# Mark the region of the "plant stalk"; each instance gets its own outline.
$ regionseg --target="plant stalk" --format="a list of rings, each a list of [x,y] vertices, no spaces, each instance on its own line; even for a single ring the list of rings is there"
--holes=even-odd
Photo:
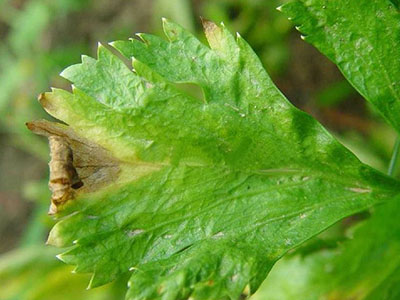
[[[393,176],[395,171],[398,160],[400,147],[400,137],[397,137],[393,150],[391,159],[389,164],[388,173],[389,176]]]

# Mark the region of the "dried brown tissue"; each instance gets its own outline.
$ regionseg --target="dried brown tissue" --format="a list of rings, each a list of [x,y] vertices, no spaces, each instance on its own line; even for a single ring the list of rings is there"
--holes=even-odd
[[[49,141],[51,159],[49,163],[50,172],[49,187],[52,193],[49,214],[55,214],[59,212],[66,203],[76,198],[78,194],[93,192],[117,180],[120,170],[118,161],[105,149],[100,146],[77,135],[68,125],[41,120],[26,123],[26,125],[31,131],[39,135],[46,136]]]

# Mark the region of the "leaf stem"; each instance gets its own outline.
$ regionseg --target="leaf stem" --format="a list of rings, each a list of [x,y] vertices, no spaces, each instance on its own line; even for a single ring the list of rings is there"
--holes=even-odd
[[[400,137],[397,137],[393,150],[392,155],[389,166],[388,170],[388,174],[389,176],[393,176],[397,163],[399,154],[400,146]]]

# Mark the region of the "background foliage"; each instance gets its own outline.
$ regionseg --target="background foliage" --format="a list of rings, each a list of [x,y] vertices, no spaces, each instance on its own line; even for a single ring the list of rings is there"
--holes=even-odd
[[[343,78],[334,65],[321,55],[311,46],[301,40],[284,15],[275,10],[282,1],[208,0],[189,1],[181,0],[96,1],[84,0],[0,0],[0,171],[2,175],[0,185],[0,250],[3,254],[0,259],[0,287],[0,299],[47,299],[56,294],[59,299],[69,299],[73,296],[79,299],[122,299],[127,287],[118,282],[90,291],[84,290],[88,277],[71,274],[71,268],[54,259],[54,250],[43,245],[48,231],[53,224],[47,214],[49,194],[46,189],[48,150],[46,141],[29,133],[25,128],[25,121],[43,117],[44,113],[36,101],[37,94],[51,86],[68,89],[68,83],[57,75],[67,66],[79,62],[82,53],[94,56],[97,43],[130,38],[136,32],[161,32],[160,16],[165,16],[189,29],[203,39],[198,16],[203,16],[216,21],[223,21],[230,31],[239,31],[257,53],[278,86],[295,105],[308,112],[325,125],[364,162],[381,170],[386,171],[394,139],[394,133]],[[275,279],[281,281],[288,273],[301,275],[305,272],[314,272],[315,260],[329,260],[317,249],[336,249],[341,242],[347,239],[352,226],[368,216],[368,212],[345,220],[299,249],[287,263],[273,271],[263,290],[253,297],[261,299],[270,293]],[[309,254],[318,258],[306,257],[307,269],[298,267],[300,261]],[[374,221],[379,225],[384,219]]]

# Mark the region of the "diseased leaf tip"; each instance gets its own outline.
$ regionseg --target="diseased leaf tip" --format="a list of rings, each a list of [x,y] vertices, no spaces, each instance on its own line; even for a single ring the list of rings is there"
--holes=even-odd
[[[45,99],[45,93],[40,93],[37,98],[40,103]]]
[[[41,105],[44,109],[48,108],[49,104],[49,99],[47,97],[46,93],[42,93],[38,96],[38,100]]]
[[[49,164],[50,172],[49,187],[52,193],[49,211],[50,215],[57,214],[64,205],[71,200],[75,199],[78,193],[84,193],[96,191],[101,187],[109,184],[117,179],[120,169],[118,163],[106,149],[77,135],[69,126],[42,120],[43,121],[34,121],[27,124],[28,128],[34,133],[48,137],[50,149],[51,160]]]
[[[223,38],[223,29],[213,22],[207,19],[203,18],[201,18],[202,23],[206,37],[211,48],[214,49],[220,49],[222,45],[221,41]]]
[[[205,32],[207,36],[207,33],[211,33],[215,31],[216,30],[220,30],[218,26],[213,22],[205,18],[201,17],[201,21]]]
[[[34,124],[32,123],[34,122],[26,122],[25,124],[28,130],[29,129],[31,131],[33,131]]]

